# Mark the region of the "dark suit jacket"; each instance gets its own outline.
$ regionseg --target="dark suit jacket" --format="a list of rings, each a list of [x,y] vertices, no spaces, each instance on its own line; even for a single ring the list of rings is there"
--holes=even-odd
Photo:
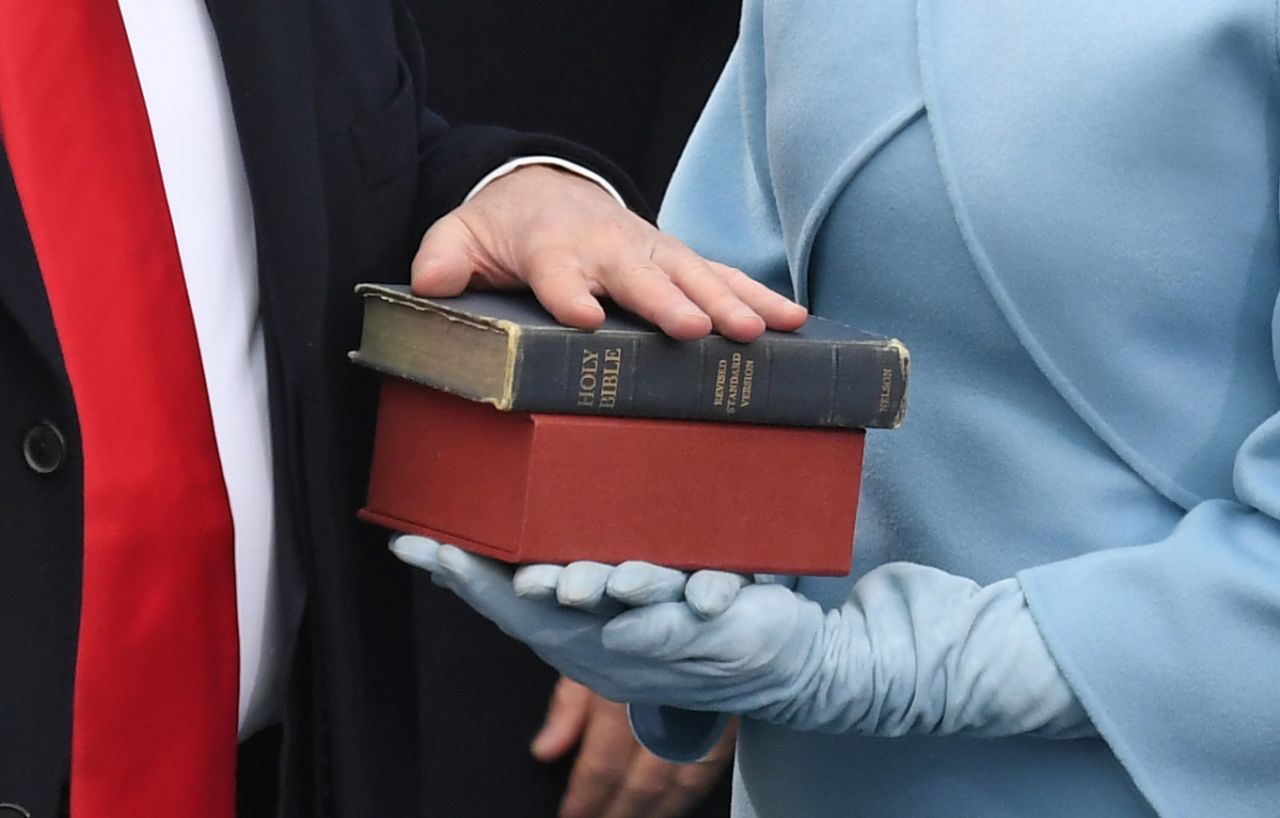
[[[657,208],[677,159],[737,36],[741,0],[542,0],[522,3],[509,0],[408,0],[423,30],[428,66],[437,80],[429,90],[430,104],[452,121],[486,123],[553,133],[591,147],[617,163],[635,179],[650,206]]]
[[[363,279],[402,279],[423,227],[455,204],[484,172],[513,155],[554,152],[602,171],[625,186],[625,180],[595,155],[558,140],[483,128],[451,128],[423,106],[426,70],[418,34],[390,0],[207,0],[225,66],[251,192],[267,350],[277,509],[288,628],[282,795],[285,816],[365,818],[432,814],[420,797],[409,616],[409,572],[387,555],[385,533],[363,526],[353,518],[363,496],[374,397],[373,380],[347,363],[344,353],[356,343],[359,319],[352,286]],[[42,284],[6,161],[0,161],[0,395],[0,560],[0,803],[18,803],[38,818],[54,815],[66,787],[80,585],[82,522],[81,469],[75,408]],[[23,433],[43,420],[57,424],[70,444],[63,468],[44,476],[31,471],[22,454]]]

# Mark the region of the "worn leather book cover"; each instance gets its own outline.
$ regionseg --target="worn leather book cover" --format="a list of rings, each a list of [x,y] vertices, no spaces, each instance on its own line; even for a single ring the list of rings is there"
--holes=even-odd
[[[356,363],[507,410],[850,428],[894,428],[904,420],[910,356],[901,342],[816,317],[794,332],[767,332],[753,343],[738,343],[714,334],[692,341],[674,341],[638,317],[610,308],[604,326],[590,332],[559,325],[529,293],[469,291],[453,298],[418,298],[403,286],[363,284],[356,289],[364,298],[364,323],[360,348],[351,354]]]
[[[766,426],[502,411],[403,380],[384,377],[367,504],[360,517],[398,531],[421,534],[511,563],[644,560],[680,568],[838,576],[849,572],[864,439],[862,430]]]

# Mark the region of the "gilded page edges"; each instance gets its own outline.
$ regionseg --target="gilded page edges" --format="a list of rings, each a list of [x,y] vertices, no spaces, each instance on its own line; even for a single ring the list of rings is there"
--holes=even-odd
[[[394,288],[374,283],[361,283],[356,285],[355,292],[366,298],[373,297],[424,313],[435,314],[447,320],[484,332],[504,334],[507,339],[507,355],[504,364],[503,386],[501,395],[495,399],[482,396],[478,401],[491,404],[500,410],[510,410],[514,402],[515,382],[521,327],[512,321],[457,310],[426,298],[415,296]],[[348,354],[350,359],[385,373],[404,377],[404,373],[396,372],[378,366],[362,358],[357,350]],[[414,378],[410,378],[425,385],[451,392],[448,387]]]
[[[891,421],[889,428],[894,429],[899,428],[904,422],[907,409],[909,388],[910,353],[906,345],[897,338],[888,338],[886,345],[887,349],[897,354],[900,365],[900,371],[902,382],[902,395],[897,412]]]
[[[516,372],[520,354],[520,345],[522,333],[522,327],[518,324],[508,320],[497,319],[493,322],[499,329],[507,333],[507,353],[504,370],[502,395],[496,407],[501,410],[509,410],[513,408],[515,400],[515,392]]]

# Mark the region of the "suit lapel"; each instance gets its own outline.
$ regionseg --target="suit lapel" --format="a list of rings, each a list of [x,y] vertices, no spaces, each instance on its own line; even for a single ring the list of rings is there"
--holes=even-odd
[[[250,192],[254,223],[262,310],[268,343],[282,360],[286,385],[295,397],[315,365],[311,352],[317,348],[322,325],[325,272],[328,268],[326,221],[314,100],[309,8],[296,0],[258,0],[250,5],[232,0],[206,0],[224,66]]]
[[[326,273],[329,265],[320,154],[314,98],[309,8],[297,0],[206,0],[219,45],[249,187],[255,231],[261,313],[267,350],[275,483],[280,604],[278,628],[284,639],[279,656],[290,656],[305,608],[308,569],[306,502],[302,495],[307,447],[301,445],[302,421],[319,369]]]

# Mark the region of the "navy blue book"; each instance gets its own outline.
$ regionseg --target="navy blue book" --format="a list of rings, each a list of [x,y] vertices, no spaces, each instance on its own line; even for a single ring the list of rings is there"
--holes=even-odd
[[[591,332],[562,326],[527,292],[470,291],[453,298],[424,298],[413,295],[407,286],[360,284],[356,291],[365,299],[361,347],[350,355],[358,364],[505,410],[847,428],[894,428],[901,423],[905,414],[909,356],[903,343],[813,316],[797,332],[769,332],[745,345],[714,334],[695,341],[674,341],[640,318],[608,305],[605,325]]]

